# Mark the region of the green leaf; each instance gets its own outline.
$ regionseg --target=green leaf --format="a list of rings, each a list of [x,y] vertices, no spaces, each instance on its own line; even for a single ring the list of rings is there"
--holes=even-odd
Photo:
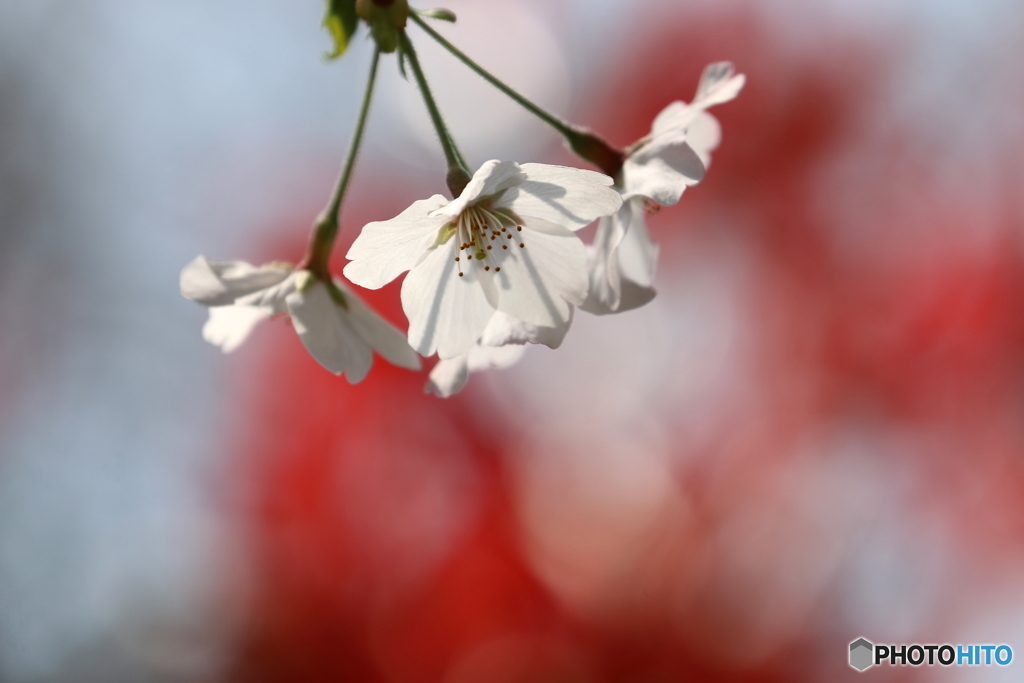
[[[443,8],[437,8],[418,12],[422,16],[454,23],[456,22],[456,15],[450,10]]]
[[[324,27],[330,32],[334,43],[334,51],[326,54],[324,58],[335,59],[341,56],[346,50],[358,26],[358,17],[356,13],[356,0],[327,0],[327,10],[323,22]]]

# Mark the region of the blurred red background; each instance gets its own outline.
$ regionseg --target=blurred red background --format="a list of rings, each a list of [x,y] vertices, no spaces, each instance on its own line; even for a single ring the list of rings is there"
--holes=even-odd
[[[366,383],[354,388],[322,371],[281,323],[233,386],[242,405],[229,489],[241,501],[253,550],[241,627],[227,680],[242,682],[386,681],[391,683],[745,681],[836,680],[857,675],[846,664],[846,645],[861,635],[877,642],[1011,642],[1024,631],[1022,596],[1020,574],[1024,534],[1023,309],[1020,136],[968,149],[944,123],[893,103],[906,86],[904,35],[893,27],[873,35],[824,24],[814,36],[792,36],[766,25],[755,8],[662,12],[632,20],[607,50],[615,67],[586,91],[573,116],[622,146],[642,136],[663,105],[691,97],[704,64],[730,58],[749,79],[739,99],[715,110],[725,134],[706,181],[649,221],[662,248],[655,308],[589,323],[577,321],[577,341],[529,366],[472,378],[464,393],[446,402],[423,394],[424,378],[378,362]],[[348,229],[399,210],[383,193],[354,200],[347,210]],[[650,348],[596,341],[611,328],[661,329],[663,345]],[[399,326],[405,326],[394,285],[365,297]],[[888,680],[926,680],[951,672],[908,668],[871,672]],[[726,330],[688,351],[678,349],[709,320]],[[584,347],[598,350],[584,362],[562,359]],[[572,163],[566,152],[551,148],[545,161]],[[637,385],[619,381],[623,375],[653,375]],[[643,355],[636,372],[620,357]],[[284,250],[297,257],[304,245],[298,240]]]

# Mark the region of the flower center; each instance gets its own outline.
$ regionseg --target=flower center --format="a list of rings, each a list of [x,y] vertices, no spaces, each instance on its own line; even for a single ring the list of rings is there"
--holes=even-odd
[[[521,226],[511,213],[500,209],[492,210],[477,205],[468,207],[459,215],[454,224],[454,237],[458,242],[458,254],[454,259],[458,263],[459,277],[464,276],[463,265],[469,266],[475,263],[486,271],[501,272],[500,262],[504,260],[504,254],[510,246],[525,247]]]

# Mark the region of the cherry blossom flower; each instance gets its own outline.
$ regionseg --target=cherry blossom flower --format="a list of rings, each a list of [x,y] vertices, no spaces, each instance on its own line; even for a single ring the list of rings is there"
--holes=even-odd
[[[573,306],[583,303],[587,294],[586,249],[573,231],[618,210],[623,202],[608,176],[591,171],[557,166],[491,160],[482,165],[457,199],[450,202],[440,195],[418,201],[392,220],[367,224],[348,252],[349,263],[343,271],[350,281],[375,290],[409,270],[402,287],[402,304],[410,323],[409,342],[425,357],[436,353],[445,361],[467,353],[479,340],[496,310],[533,327],[559,328],[569,323]]]
[[[288,314],[305,347],[322,366],[336,374],[344,374],[350,383],[355,384],[365,378],[372,364],[374,350],[394,365],[414,370],[420,369],[420,359],[409,346],[403,334],[371,309],[339,280],[325,283],[306,270],[297,270],[289,263],[273,263],[258,267],[242,261],[210,261],[201,255],[188,264],[181,273],[180,288],[183,296],[210,307],[209,318],[203,329],[204,339],[229,353],[241,345],[260,321],[275,315]]]
[[[432,369],[425,390],[445,399],[459,392],[465,385],[471,372],[508,367],[519,361],[525,352],[527,344],[543,344],[555,350],[560,346],[572,322],[572,309],[568,319],[561,326],[545,327],[531,325],[499,311],[494,313],[484,330],[480,340],[466,352],[450,359],[441,359]]]
[[[644,305],[655,296],[651,287],[656,267],[658,248],[647,231],[644,215],[653,205],[670,206],[678,202],[686,187],[699,183],[710,163],[710,154],[721,142],[721,128],[717,120],[706,111],[709,107],[729,101],[736,97],[745,83],[745,76],[734,74],[733,64],[718,61],[705,68],[692,103],[677,101],[667,106],[654,120],[651,133],[630,146],[622,167],[619,185],[624,201],[622,208],[615,214],[601,219],[588,260],[589,287],[587,299],[581,309],[596,314],[621,312]]]

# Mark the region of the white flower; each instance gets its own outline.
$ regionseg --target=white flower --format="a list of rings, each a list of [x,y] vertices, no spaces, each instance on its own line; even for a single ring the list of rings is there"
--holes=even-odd
[[[237,348],[262,319],[287,312],[305,347],[322,366],[336,374],[344,373],[349,382],[355,384],[365,378],[372,364],[374,350],[391,363],[412,370],[420,369],[420,359],[409,346],[403,334],[369,308],[338,279],[328,285],[305,270],[295,270],[290,264],[274,263],[256,267],[242,261],[210,261],[201,255],[186,266],[181,273],[180,288],[183,296],[210,307],[209,318],[203,329],[203,338],[228,353]]]
[[[497,310],[532,326],[557,328],[568,323],[573,305],[582,303],[587,295],[586,250],[573,231],[617,210],[623,201],[607,176],[591,171],[540,164],[520,164],[491,160],[482,165],[458,198],[448,203],[441,195],[418,201],[392,220],[367,224],[349,250],[345,275],[355,283],[375,290],[409,270],[402,288],[402,303],[409,322],[409,341],[425,357],[437,353],[441,359],[451,359],[470,351]]]
[[[745,82],[745,75],[734,75],[733,67],[728,61],[709,64],[704,71],[692,103],[672,102],[656,117],[650,134],[631,146],[624,161],[619,180],[624,203],[618,213],[600,220],[588,261],[589,287],[587,301],[580,307],[591,313],[602,314],[625,311],[645,304],[655,296],[652,284],[659,250],[647,231],[644,216],[651,201],[664,207],[677,203],[686,187],[700,182],[710,161],[710,153],[721,143],[720,123],[705,109],[735,99]]]
[[[517,362],[525,352],[527,343],[542,344],[556,350],[561,344],[572,322],[572,310],[568,320],[556,327],[542,327],[528,324],[499,311],[492,316],[479,341],[465,353],[450,359],[441,359],[432,369],[425,390],[445,399],[459,392],[465,386],[470,372],[507,367]]]

